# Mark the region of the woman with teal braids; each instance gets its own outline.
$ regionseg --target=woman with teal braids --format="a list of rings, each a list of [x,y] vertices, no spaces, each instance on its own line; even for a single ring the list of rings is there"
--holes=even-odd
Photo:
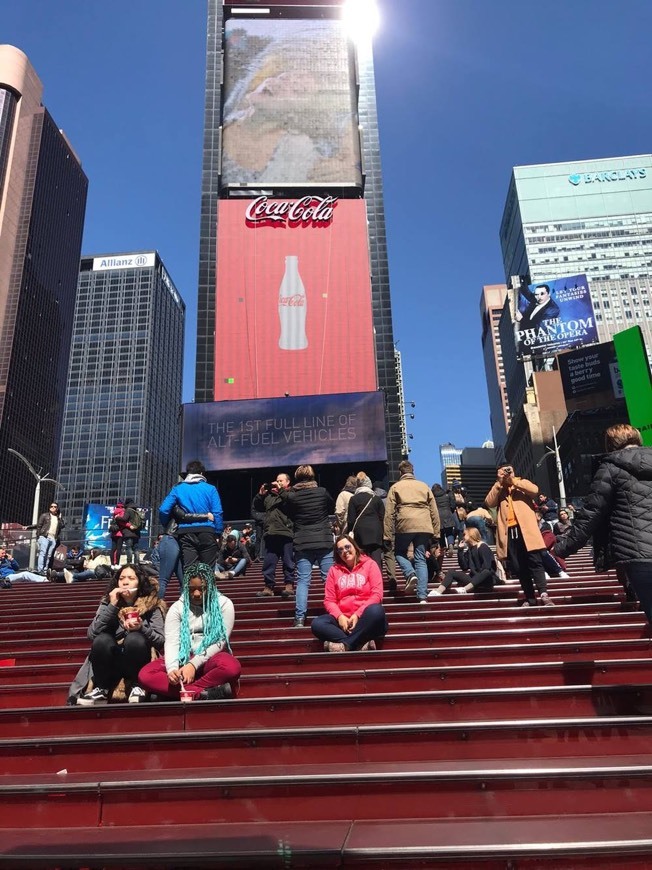
[[[229,639],[234,623],[234,607],[232,601],[218,591],[213,570],[209,565],[198,563],[189,567],[183,577],[181,597],[169,608],[165,624],[165,643],[164,656],[145,665],[140,671],[139,682],[147,691],[165,699],[179,699],[181,686],[192,696],[191,700],[212,700],[235,697],[238,690],[241,665],[232,654]]]

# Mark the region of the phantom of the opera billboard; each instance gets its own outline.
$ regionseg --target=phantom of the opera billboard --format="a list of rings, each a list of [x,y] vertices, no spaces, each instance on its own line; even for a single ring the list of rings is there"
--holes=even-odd
[[[357,393],[206,403],[191,403],[183,406],[183,466],[193,459],[198,459],[211,471],[258,468],[274,464],[284,465],[369,462],[387,460],[384,417],[384,394],[379,391],[368,393]]]
[[[296,200],[274,199],[262,196],[249,200],[220,200],[218,207],[214,400],[224,400],[374,391],[378,388],[373,326],[366,207],[364,200],[340,200],[327,196],[308,196]]]
[[[593,343],[599,340],[587,277],[583,274],[521,286],[519,296],[515,330],[519,358],[552,356],[559,351]]]
[[[224,107],[222,123],[222,187],[286,185],[323,187],[329,185],[361,187],[362,179],[355,62],[351,43],[341,20],[271,18],[246,20],[234,15],[225,22],[224,65]]]

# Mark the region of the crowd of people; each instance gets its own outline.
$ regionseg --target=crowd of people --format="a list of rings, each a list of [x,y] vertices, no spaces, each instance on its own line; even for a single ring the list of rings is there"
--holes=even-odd
[[[39,560],[37,572],[21,572],[9,552],[0,548],[0,584],[9,586],[19,578],[76,583],[95,578],[106,579],[107,589],[87,633],[92,647],[70,690],[70,702],[85,705],[106,703],[110,698],[138,702],[147,696],[188,700],[236,697],[241,669],[228,644],[235,620],[234,604],[219,588],[241,576],[253,559],[261,559],[264,584],[257,597],[275,596],[277,568],[282,565],[281,598],[295,601],[293,627],[300,629],[306,626],[309,591],[315,566],[324,582],[324,614],[311,620],[311,631],[330,653],[374,649],[389,629],[384,605],[383,567],[387,574],[387,593],[397,594],[396,561],[404,572],[404,594],[423,604],[436,601],[451,590],[466,595],[490,592],[509,578],[521,583],[523,607],[554,606],[547,584],[550,577],[568,577],[564,558],[592,540],[596,549],[609,553],[629,596],[637,599],[652,622],[652,540],[646,520],[652,508],[652,448],[642,447],[640,432],[630,426],[612,426],[606,433],[607,451],[582,510],[562,508],[508,464],[501,465],[483,505],[475,508],[458,482],[448,491],[419,481],[409,460],[399,464],[399,479],[386,491],[362,471],[348,479],[336,499],[320,484],[311,465],[299,465],[292,478],[285,471],[261,486],[252,503],[253,521],[239,530],[224,525],[221,500],[200,462],[188,463],[185,478],[173,487],[160,506],[159,518],[164,531],[144,563],[134,558],[135,547],[126,547],[124,566],[115,562],[120,550],[84,552],[71,546],[63,565],[48,567],[47,554],[54,551],[63,522],[54,502],[37,523]],[[133,503],[127,500],[119,506],[120,521],[111,527],[111,535],[140,530]],[[180,580],[180,597],[168,610],[163,597],[172,574]],[[457,566],[443,572],[444,554],[457,555]]]

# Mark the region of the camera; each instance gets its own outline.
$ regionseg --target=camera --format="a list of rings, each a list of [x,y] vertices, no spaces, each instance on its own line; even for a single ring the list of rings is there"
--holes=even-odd
[[[514,470],[512,466],[503,466],[503,471],[505,475],[513,475]]]

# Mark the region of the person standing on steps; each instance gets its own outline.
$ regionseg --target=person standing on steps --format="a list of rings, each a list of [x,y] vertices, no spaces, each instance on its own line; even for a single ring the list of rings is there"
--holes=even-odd
[[[201,461],[193,460],[187,464],[185,479],[173,487],[164,500],[159,509],[159,518],[162,526],[166,527],[174,515],[174,509],[177,504],[185,514],[212,515],[212,520],[208,521],[179,520],[176,535],[179,544],[184,572],[191,565],[198,562],[215,566],[219,553],[219,540],[223,527],[223,512],[220,498],[216,487],[208,483],[205,476],[206,470]]]
[[[302,465],[297,468],[294,476],[295,482],[291,488],[278,492],[281,497],[287,504],[287,511],[294,528],[294,549],[297,571],[296,601],[294,627],[301,628],[305,625],[309,591],[313,564],[318,564],[323,583],[333,563],[333,536],[331,528],[330,516],[334,508],[334,500],[325,488],[318,485],[314,470],[311,465]]]
[[[385,507],[381,498],[373,492],[371,479],[363,472],[359,472],[356,477],[357,486],[355,493],[348,502],[347,525],[349,532],[353,537],[362,553],[372,558],[377,564],[382,575],[382,560],[383,530]]]
[[[420,603],[427,603],[428,572],[426,553],[432,538],[440,536],[440,521],[433,493],[427,484],[415,478],[413,464],[404,459],[397,467],[401,476],[397,482],[390,487],[387,500],[384,527],[384,539],[394,542],[397,560],[405,575],[405,592],[410,594],[417,586],[417,597]],[[414,553],[412,563],[408,558],[408,550],[411,543]]]
[[[556,539],[553,554],[563,557],[573,554],[594,537],[594,548],[598,542],[595,538],[606,537],[606,541],[600,541],[605,550],[606,560],[605,569],[615,564],[619,580],[629,594],[633,592],[639,601],[648,621],[652,622],[652,483],[652,447],[643,446],[640,431],[628,424],[616,424],[605,431],[605,448],[607,453],[595,474],[589,494],[567,533]]]
[[[511,574],[518,577],[525,596],[524,606],[537,606],[535,587],[539,591],[542,606],[551,606],[555,605],[547,591],[546,573],[542,561],[542,553],[546,548],[536,518],[533,502],[538,493],[538,487],[529,480],[516,476],[511,465],[503,464],[497,470],[497,479],[485,500],[487,507],[497,508],[496,555],[498,559],[506,560]]]
[[[38,552],[36,573],[45,577],[55,549],[58,545],[61,531],[66,525],[60,513],[58,504],[53,502],[49,507],[48,511],[40,515],[37,526],[29,525],[25,529],[37,529],[37,542]]]
[[[283,561],[284,587],[281,598],[288,599],[294,595],[295,567],[293,548],[293,524],[287,513],[288,502],[280,493],[285,493],[290,487],[290,476],[284,472],[280,472],[272,483],[261,485],[252,505],[257,514],[263,514],[263,526],[265,550],[263,560],[263,574],[264,584],[263,589],[256,593],[257,597],[274,597],[276,570],[279,560]]]

